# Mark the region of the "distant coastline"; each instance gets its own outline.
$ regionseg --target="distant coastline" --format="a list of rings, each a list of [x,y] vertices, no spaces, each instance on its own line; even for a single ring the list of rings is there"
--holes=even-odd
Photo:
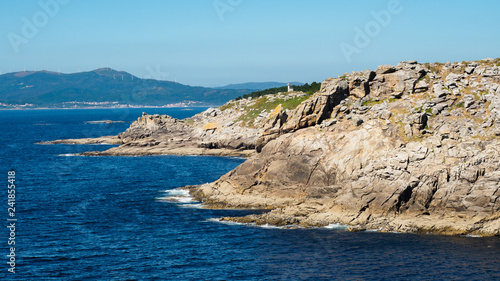
[[[183,105],[185,106],[177,105],[154,106],[146,105],[136,105],[132,106],[128,105],[126,106],[114,106],[106,107],[102,106],[98,107],[12,107],[0,108],[0,110],[55,110],[59,109],[64,110],[89,109],[125,109],[129,108],[138,109],[142,108],[146,109],[151,108],[151,109],[158,108],[185,108],[187,111],[190,108],[205,108],[217,106],[218,105]]]
[[[115,108],[128,107],[139,108],[147,106],[157,107],[220,106],[230,100],[247,95],[259,90],[263,90],[273,87],[284,87],[289,83],[275,82],[254,82],[230,85],[217,88],[185,85],[171,81],[152,79],[142,79],[123,71],[118,71],[108,68],[101,68],[93,71],[64,74],[46,71],[26,71],[0,74],[0,109],[23,108]],[[304,85],[299,82],[290,82],[294,85]]]

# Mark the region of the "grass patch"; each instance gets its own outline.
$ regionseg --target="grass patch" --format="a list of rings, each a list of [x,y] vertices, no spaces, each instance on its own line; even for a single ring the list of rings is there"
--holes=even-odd
[[[370,101],[365,101],[361,104],[364,106],[372,106],[383,103],[383,101],[382,100],[376,101],[378,100],[368,100]]]
[[[283,109],[294,109],[299,106],[302,102],[308,99],[311,95],[306,95],[308,96],[300,97],[299,97],[281,102]],[[272,108],[274,108],[279,105],[277,104],[275,104],[277,105]]]
[[[224,105],[219,108],[222,111],[224,111],[228,109],[234,108],[236,104],[235,102],[232,102],[228,103]]]
[[[395,108],[392,108],[390,111],[395,115],[399,115],[408,113],[408,109],[404,107],[399,107]]]
[[[464,73],[467,66],[466,64],[461,64],[463,65],[458,66],[458,68],[453,68],[451,72],[458,74],[460,74]]]
[[[447,87],[444,87],[443,85],[442,90],[443,90],[447,91],[451,93],[453,91]]]
[[[461,92],[463,95],[468,95],[472,94],[472,88],[469,86],[468,86],[464,88]]]
[[[241,125],[245,127],[249,127],[251,128],[255,127],[253,123],[253,122],[256,118],[261,112],[262,111],[255,110],[251,110],[244,115],[240,117],[236,120],[236,123],[241,121],[242,122]]]
[[[268,97],[262,97],[256,100],[254,104],[246,109],[247,113],[238,118],[236,122],[242,121],[242,125],[251,128],[255,127],[253,123],[260,113],[261,114],[265,109],[268,113],[273,111],[277,106],[281,104],[283,110],[293,110],[304,101],[308,99],[312,94],[311,94],[300,97],[297,97],[289,100],[277,99],[273,101],[268,101]]]
[[[487,91],[482,91],[478,93],[474,93],[474,98],[479,101],[483,100],[482,99],[481,96],[484,96],[490,93]]]
[[[196,122],[192,119],[191,118],[182,120],[185,124],[187,124],[191,125],[195,123]]]
[[[364,101],[362,104],[362,106],[373,106],[375,105],[384,103],[384,101],[386,101],[390,103],[397,101],[399,99],[394,98],[390,98],[386,100],[372,100]]]
[[[407,136],[404,129],[405,125],[401,120],[398,120],[391,123],[397,125],[398,129],[398,134],[400,139],[405,143],[413,142],[417,141],[421,141],[423,140],[423,136],[421,135],[414,135],[410,137]]]
[[[439,63],[435,63],[431,64],[429,63],[425,63],[426,67],[432,72],[437,74],[441,72],[443,68],[444,64]]]

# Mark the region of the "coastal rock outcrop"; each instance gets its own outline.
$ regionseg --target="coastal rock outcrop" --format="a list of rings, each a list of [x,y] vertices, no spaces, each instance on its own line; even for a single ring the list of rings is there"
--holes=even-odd
[[[263,145],[283,132],[279,128],[287,121],[290,109],[283,107],[280,103],[290,103],[293,108],[301,101],[307,100],[308,96],[301,92],[288,92],[275,95],[267,95],[258,99],[249,98],[231,101],[219,108],[210,108],[205,111],[190,118],[181,120],[165,115],[149,115],[145,113],[140,117],[124,132],[119,134],[115,143],[121,144],[120,146],[104,151],[87,152],[82,154],[87,156],[122,155],[157,155],[161,154],[239,156],[247,157],[258,152]],[[268,136],[268,140],[263,141],[262,136]],[[277,126],[278,130],[272,130]],[[66,140],[59,140],[58,143]]]
[[[487,63],[475,64],[423,65],[413,62],[377,68],[375,73],[367,71],[362,81],[359,73],[325,81],[321,90],[284,117],[276,118],[265,127],[259,154],[254,156],[216,182],[197,187],[195,193],[209,204],[217,201],[217,206],[272,208],[271,212],[260,215],[222,219],[247,223],[287,225],[319,226],[337,223],[350,225],[352,230],[367,229],[378,229],[383,231],[426,232],[449,234],[500,235],[500,149],[498,113],[499,75]],[[477,73],[490,73],[486,77]]]
[[[217,114],[218,109],[211,109],[188,120],[181,120],[165,115],[149,115],[145,113],[125,131],[117,136],[120,141],[120,146],[104,151],[82,153],[87,156],[122,155],[159,155],[166,154],[189,155],[209,155],[232,156],[242,156],[247,157],[253,154],[257,138],[256,129],[234,126],[226,119],[226,115],[221,113]]]
[[[211,108],[189,119],[179,120],[166,116],[144,114],[116,139],[123,144],[103,152],[92,152],[84,155],[138,155],[161,154],[234,155],[249,157],[245,162],[215,182],[189,188],[193,196],[212,208],[264,208],[272,210],[263,214],[221,219],[247,223],[301,226],[325,226],[331,224],[346,224],[350,230],[377,229],[383,231],[500,236],[500,58],[472,62],[422,64],[415,61],[402,62],[395,66],[383,65],[372,71],[354,72],[325,80],[317,93],[288,92],[233,100],[218,108]]]
[[[124,143],[135,141],[147,138],[160,138],[163,136],[168,135],[174,137],[183,137],[189,130],[186,124],[185,124],[179,120],[166,115],[150,115],[143,113],[141,117],[137,121],[133,122],[129,128],[124,132],[118,134],[118,138],[122,139]]]
[[[212,200],[236,207],[252,206],[278,208],[280,212],[274,211],[266,215],[276,214],[275,219],[290,219],[286,213],[307,209],[300,217],[292,216],[296,223],[306,225],[325,225],[336,223],[393,231],[428,231],[425,224],[420,225],[420,218],[425,221],[448,220],[448,216],[468,218],[458,225],[451,223],[446,230],[435,229],[450,234],[460,233],[498,235],[500,203],[498,202],[500,177],[500,144],[491,142],[461,143],[451,140],[440,141],[438,137],[431,137],[421,142],[412,142],[405,144],[394,137],[395,128],[387,128],[383,121],[372,120],[360,128],[342,125],[332,126],[328,131],[317,133],[311,128],[284,135],[266,145],[258,156],[253,157],[216,182],[200,187],[204,195]],[[397,218],[413,218],[404,223]]]

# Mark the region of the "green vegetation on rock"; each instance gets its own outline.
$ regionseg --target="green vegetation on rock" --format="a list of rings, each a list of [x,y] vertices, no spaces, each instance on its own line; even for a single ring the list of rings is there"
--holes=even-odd
[[[272,88],[260,91],[256,91],[249,94],[246,94],[235,99],[238,100],[251,97],[254,98],[260,97],[266,95],[272,94],[276,94],[282,92],[287,92],[288,89],[287,86],[282,86],[284,87]],[[312,82],[310,85],[307,83],[301,86],[298,86],[294,85],[293,87],[295,91],[300,91],[310,95],[320,90],[321,86],[321,83],[316,82]]]
[[[296,108],[301,103],[309,98],[313,94],[304,94],[306,95],[296,97],[289,99],[284,99],[280,98],[270,99],[266,96],[258,98],[251,105],[246,108],[247,113],[240,117],[237,121],[243,121],[241,124],[247,127],[253,127],[253,123],[260,113],[264,111],[270,112],[271,111],[281,104],[283,110],[292,110]],[[224,107],[230,108],[230,105],[225,105]]]

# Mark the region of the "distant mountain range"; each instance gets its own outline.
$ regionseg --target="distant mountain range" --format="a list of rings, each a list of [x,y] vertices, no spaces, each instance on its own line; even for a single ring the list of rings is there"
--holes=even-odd
[[[260,90],[265,90],[271,88],[277,88],[285,86],[289,83],[273,82],[248,82],[250,83],[232,84],[221,87],[216,87],[216,89],[241,89]],[[288,82],[292,85],[300,85],[298,86],[304,85],[304,83],[298,82]]]
[[[74,107],[113,106],[163,106],[175,104],[182,105],[194,105],[205,106],[220,105],[239,96],[252,92],[253,90],[241,86],[235,89],[228,87],[217,88],[193,87],[169,81],[162,81],[151,79],[141,79],[129,73],[108,68],[102,68],[93,71],[69,74],[63,74],[46,71],[25,71],[0,75],[0,108],[13,107]]]

